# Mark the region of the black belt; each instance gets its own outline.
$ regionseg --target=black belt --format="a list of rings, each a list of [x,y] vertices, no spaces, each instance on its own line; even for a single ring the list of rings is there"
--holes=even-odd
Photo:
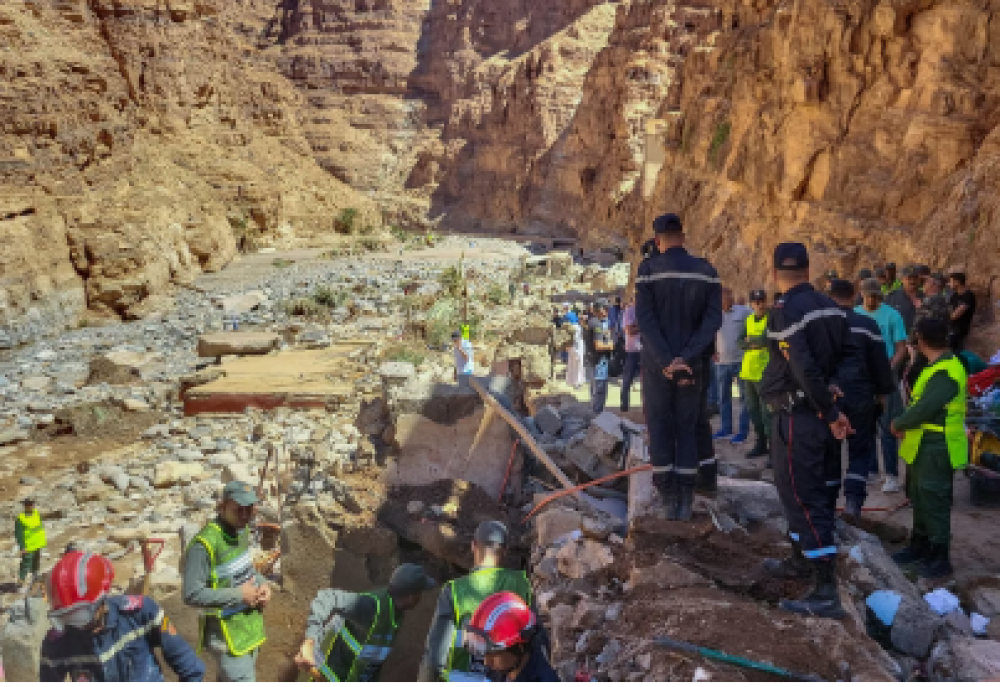
[[[779,412],[791,413],[803,409],[809,410],[810,406],[806,396],[802,390],[791,392],[783,392],[767,396],[763,400],[769,411],[775,414]]]

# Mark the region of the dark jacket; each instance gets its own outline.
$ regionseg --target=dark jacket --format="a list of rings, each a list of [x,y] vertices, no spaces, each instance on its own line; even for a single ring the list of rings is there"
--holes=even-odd
[[[638,270],[636,314],[644,353],[643,364],[651,364],[660,369],[667,367],[677,357],[691,365],[702,360],[708,348],[713,345],[716,334],[722,323],[721,287],[717,272],[706,260],[691,255],[682,247],[673,247],[662,253],[653,255],[641,263]]]
[[[64,632],[50,630],[43,641],[41,651],[40,681],[63,682],[67,677],[72,681],[117,682],[163,682],[164,677],[153,650],[159,646],[165,660],[181,681],[198,682],[203,679],[205,667],[193,650],[181,637],[155,601],[144,596],[112,596],[107,599],[107,613],[104,629],[98,633],[69,628]]]
[[[889,395],[895,388],[891,368],[879,327],[874,319],[856,312],[853,308],[842,308],[846,315],[849,332],[843,348],[843,356],[833,381],[844,393],[844,403],[850,408],[870,408],[876,396]]]
[[[810,283],[802,283],[787,291],[779,302],[771,309],[768,322],[769,360],[760,385],[760,393],[765,399],[780,394],[801,392],[812,409],[821,414],[825,421],[832,423],[839,415],[829,386],[842,360],[849,330],[846,312],[828,297],[816,291]]]
[[[522,670],[512,682],[559,682],[561,681],[558,675],[552,667],[546,655],[543,647],[537,642],[535,642],[529,659]]]

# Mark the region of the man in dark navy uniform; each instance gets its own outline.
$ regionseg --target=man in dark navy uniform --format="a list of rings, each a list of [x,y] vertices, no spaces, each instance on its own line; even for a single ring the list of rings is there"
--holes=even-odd
[[[782,600],[780,606],[792,612],[836,618],[843,616],[835,576],[836,548],[833,537],[836,509],[829,496],[833,487],[840,485],[841,463],[840,443],[852,430],[847,418],[836,406],[832,381],[841,362],[849,331],[846,314],[830,298],[816,291],[809,282],[809,257],[803,243],[778,244],[774,254],[774,280],[784,296],[772,310],[768,322],[769,361],[762,378],[760,392],[772,413],[772,458],[774,477],[789,528],[793,556],[783,561],[769,560],[765,563],[768,572],[778,577],[814,577],[814,587],[802,601]]]
[[[837,403],[850,422],[854,432],[847,437],[849,461],[844,490],[846,499],[845,516],[858,518],[867,495],[867,475],[876,455],[876,421],[885,405],[885,397],[894,391],[892,371],[878,324],[870,317],[856,312],[854,308],[855,292],[854,285],[845,280],[835,280],[831,283],[830,296],[846,313],[849,333],[841,362],[835,377],[835,384],[841,395]],[[832,489],[831,497],[835,503],[839,495],[839,485]]]
[[[636,314],[643,346],[642,371],[644,406],[649,433],[651,463],[658,469],[653,479],[666,504],[666,516],[671,519],[691,520],[693,497],[699,462],[698,430],[699,416],[703,406],[702,392],[707,381],[706,352],[713,343],[722,320],[720,282],[716,271],[707,261],[690,255],[685,249],[682,222],[676,215],[668,214],[657,218],[653,224],[657,250],[641,263],[638,270]]]

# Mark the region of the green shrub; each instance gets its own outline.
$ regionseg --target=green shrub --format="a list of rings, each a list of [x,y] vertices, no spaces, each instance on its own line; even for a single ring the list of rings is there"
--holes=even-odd
[[[388,362],[408,362],[418,366],[423,363],[426,357],[424,348],[413,343],[402,342],[389,347],[385,350],[382,356],[382,360]]]
[[[311,299],[320,305],[330,308],[340,308],[349,298],[348,292],[335,290],[327,286],[322,286],[317,288]]]
[[[329,319],[329,312],[328,308],[311,298],[300,298],[285,303],[284,310],[289,316],[300,317],[311,320],[323,321]]]
[[[339,216],[335,221],[335,230],[340,233],[352,233],[355,221],[359,213],[357,209],[351,208],[344,208],[341,212]]]
[[[709,148],[708,155],[709,161],[713,163],[717,162],[716,158],[719,151],[728,141],[731,131],[731,123],[727,120],[717,125],[714,135]]]
[[[507,296],[503,287],[499,284],[494,282],[495,283],[491,283],[487,291],[486,298],[489,303],[493,305],[501,305],[505,300]]]
[[[453,297],[460,297],[463,293],[465,286],[465,281],[458,267],[449,267],[444,270],[439,277],[438,281],[446,295]]]

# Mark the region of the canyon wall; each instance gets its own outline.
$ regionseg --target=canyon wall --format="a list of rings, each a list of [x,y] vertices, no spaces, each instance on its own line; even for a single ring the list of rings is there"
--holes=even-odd
[[[326,236],[343,208],[359,209],[362,224],[582,237],[585,246],[641,242],[654,215],[674,210],[686,218],[692,249],[713,259],[726,280],[739,287],[764,286],[770,252],[778,240],[800,239],[810,245],[816,266],[849,272],[883,258],[967,270],[980,292],[990,284],[998,252],[998,131],[1000,0],[559,0],[9,0],[0,11],[0,338],[14,343],[76,322],[82,315],[140,317],[172,282],[227,264],[245,232],[271,245]]]

